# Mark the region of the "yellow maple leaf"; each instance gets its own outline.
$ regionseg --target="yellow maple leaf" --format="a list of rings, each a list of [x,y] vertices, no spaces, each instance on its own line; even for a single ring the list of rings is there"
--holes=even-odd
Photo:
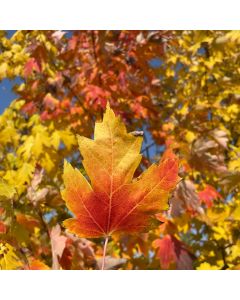
[[[15,193],[15,191],[14,187],[10,185],[6,182],[2,180],[0,180],[0,197],[2,196],[8,198],[12,198]]]
[[[3,270],[13,270],[22,269],[24,266],[24,264],[20,257],[17,255],[15,249],[8,243],[4,242],[0,242],[0,269]]]

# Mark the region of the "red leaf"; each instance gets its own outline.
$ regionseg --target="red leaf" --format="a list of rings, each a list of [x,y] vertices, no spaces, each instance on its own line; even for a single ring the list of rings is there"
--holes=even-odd
[[[33,71],[40,72],[40,68],[36,60],[34,59],[36,58],[30,58],[27,62],[24,67],[24,77],[26,77],[31,76],[31,75]]]
[[[189,252],[184,244],[173,236],[171,235],[167,235],[163,237],[165,238],[155,240],[153,243],[153,247],[158,249],[157,252],[156,256],[159,258],[161,266],[162,269],[166,269],[173,268],[181,270],[192,269],[192,263],[194,256]]]
[[[0,222],[0,234],[5,234],[6,232],[6,226],[1,220]]]
[[[168,269],[171,263],[177,262],[176,261],[177,259],[176,254],[174,249],[174,245],[170,235],[166,235],[163,239],[159,239],[155,240],[153,244],[154,248],[158,248],[157,255],[157,256],[160,260],[161,265],[162,269]]]
[[[223,199],[221,195],[217,192],[215,188],[209,185],[205,185],[207,186],[203,189],[205,190],[200,191],[198,194],[201,201],[201,202],[205,203],[208,208],[213,206],[213,200],[219,199]]]

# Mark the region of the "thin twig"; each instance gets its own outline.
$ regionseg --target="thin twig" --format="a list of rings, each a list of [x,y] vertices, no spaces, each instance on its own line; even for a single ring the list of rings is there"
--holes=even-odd
[[[101,270],[104,270],[105,265],[105,261],[107,246],[109,238],[108,235],[105,239],[104,247],[103,252],[102,265]]]
[[[221,249],[222,259],[224,263],[224,267],[223,265],[222,270],[224,270],[228,268],[229,267],[226,260],[226,254],[225,249],[226,248],[222,247],[221,246],[220,251]]]
[[[97,54],[96,43],[95,35],[95,31],[93,29],[91,32],[92,47],[93,49],[93,54],[95,62],[96,67],[99,66],[100,66],[100,61]],[[98,72],[98,82],[100,86],[102,85],[101,72]]]
[[[91,35],[92,43],[93,53],[96,65],[97,65],[98,61],[96,52],[95,41],[95,35],[94,31],[91,31]]]
[[[145,147],[141,152],[143,153],[150,148],[155,145],[155,142],[154,142],[150,144]]]

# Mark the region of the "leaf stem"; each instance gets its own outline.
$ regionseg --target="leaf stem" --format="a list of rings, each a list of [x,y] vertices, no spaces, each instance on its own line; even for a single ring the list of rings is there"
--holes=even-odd
[[[105,265],[105,261],[107,246],[108,242],[109,238],[110,237],[106,236],[104,245],[103,252],[102,265],[101,270],[104,270]]]

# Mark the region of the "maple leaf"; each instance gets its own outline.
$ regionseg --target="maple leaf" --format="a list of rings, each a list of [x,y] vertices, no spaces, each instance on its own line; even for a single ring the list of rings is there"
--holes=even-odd
[[[31,270],[50,270],[50,269],[46,264],[39,260],[34,258],[31,258],[30,260],[28,269]]]
[[[174,246],[172,241],[170,235],[166,235],[163,239],[158,239],[153,242],[153,247],[158,249],[157,254],[157,256],[160,260],[161,265],[162,269],[168,269],[170,264],[170,263],[175,262],[177,258],[174,250]]]
[[[59,261],[63,269],[68,269],[81,270],[87,268],[91,268],[95,269],[98,268],[97,259],[96,259],[93,246],[94,246],[94,243],[84,238],[80,238],[70,233],[66,233],[67,238],[66,245],[61,258]]]
[[[30,58],[26,63],[24,67],[24,77],[27,77],[31,75],[33,71],[40,72],[40,68],[37,62],[34,58]]]
[[[225,131],[216,129],[212,131],[211,130],[210,134],[217,143],[224,148],[227,149],[227,145],[228,141],[227,133]]]
[[[28,198],[33,204],[35,206],[41,201],[45,198],[49,191],[49,189],[45,187],[46,188],[39,189],[39,186],[42,181],[43,177],[44,169],[42,168],[38,165],[36,165],[34,174],[30,184],[27,190],[27,196]]]
[[[213,200],[218,199],[223,199],[221,195],[219,194],[215,188],[209,185],[205,185],[207,186],[203,189],[205,190],[200,191],[198,194],[199,197],[202,202],[205,203],[208,208],[213,206]]]
[[[199,198],[197,193],[195,189],[194,183],[190,180],[182,180],[177,186],[175,190],[174,191],[172,198],[170,202],[171,204],[171,208],[170,212],[173,217],[178,217],[186,211],[187,211],[193,215],[197,213],[203,214],[203,209],[201,208]]]
[[[6,242],[0,241],[0,270],[13,270],[22,269],[24,265],[23,261],[19,255],[17,255],[16,250],[10,244]]]
[[[53,264],[52,268],[54,269],[58,269],[59,267],[59,259],[60,259],[62,255],[66,244],[67,239],[68,238],[62,235],[61,234],[61,228],[59,224],[58,224],[52,228],[50,232],[51,241],[52,251],[53,260]]]
[[[214,134],[214,140],[213,138],[205,137],[200,138],[194,141],[192,145],[191,153],[190,164],[197,169],[197,170],[202,171],[206,168],[210,171],[215,172],[218,174],[225,174],[227,170],[224,160],[223,149],[222,150],[224,144],[225,147],[226,142],[227,141],[223,140],[219,137],[217,137],[216,132],[212,133],[213,136]]]
[[[11,198],[14,196],[15,192],[15,191],[14,187],[10,185],[1,179],[0,180],[0,197]]]
[[[75,217],[64,221],[64,225],[69,231],[82,237],[96,237],[109,236],[115,232],[134,232],[143,231],[148,224],[150,214],[169,208],[167,202],[169,193],[176,185],[179,180],[178,173],[178,160],[171,150],[166,151],[161,160],[159,165],[153,164],[150,168],[145,171],[139,179],[133,181],[133,175],[141,160],[140,152],[142,141],[142,137],[136,137],[128,133],[123,123],[108,106],[102,122],[96,123],[94,135],[94,140],[79,136],[78,139],[81,155],[83,156],[83,165],[91,181],[91,185],[81,173],[79,170],[73,168],[70,163],[65,161],[63,177],[65,188],[62,192],[62,196],[65,201],[68,208],[74,213]]]
[[[185,270],[189,269],[193,269],[192,264],[194,257],[187,249],[184,244],[174,237],[174,236],[166,234],[163,239],[156,239],[153,243],[153,247],[157,249],[157,255],[156,253],[157,258],[159,258],[162,270],[163,269],[169,269],[172,265],[176,264],[176,269],[181,270],[185,269]]]
[[[19,224],[20,224],[29,231],[33,233],[36,227],[39,227],[39,220],[38,220],[30,215],[20,213],[16,213],[16,219]]]

